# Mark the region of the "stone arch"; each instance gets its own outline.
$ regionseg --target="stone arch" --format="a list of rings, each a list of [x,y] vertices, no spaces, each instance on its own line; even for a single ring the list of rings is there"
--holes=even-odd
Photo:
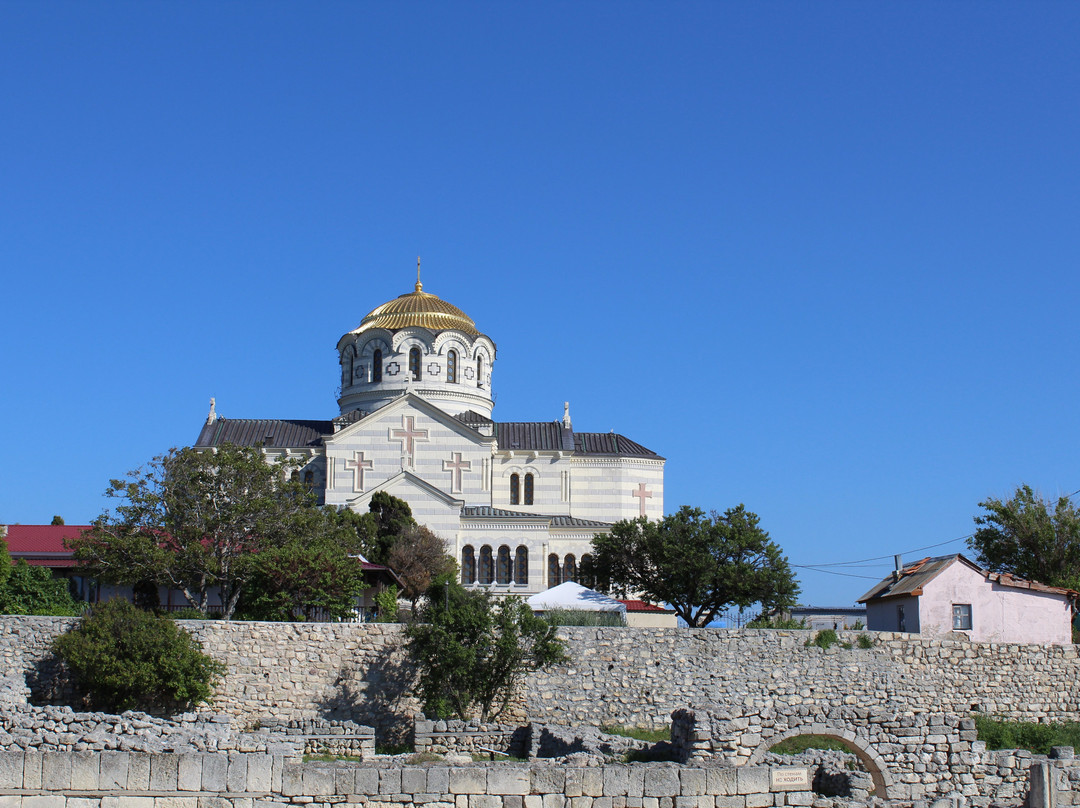
[[[753,751],[746,765],[759,765],[762,758],[771,747],[787,739],[807,735],[815,735],[827,737],[842,741],[850,747],[852,751],[870,774],[874,785],[874,795],[888,800],[890,791],[894,786],[894,781],[883,758],[866,737],[857,735],[845,727],[819,724],[800,725],[765,740]]]

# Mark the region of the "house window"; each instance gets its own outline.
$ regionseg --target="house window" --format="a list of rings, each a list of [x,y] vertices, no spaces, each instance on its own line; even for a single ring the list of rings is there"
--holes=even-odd
[[[903,605],[897,605],[897,623],[899,632],[906,632],[905,614]]]
[[[382,382],[382,375],[383,357],[381,349],[374,352],[372,363],[372,383]]]
[[[534,501],[534,475],[530,474],[526,474],[524,480],[524,505],[532,505]]]
[[[481,548],[480,557],[479,584],[488,585],[494,582],[494,568],[492,550],[490,546],[486,545]]]
[[[528,582],[528,551],[526,547],[522,545],[516,549],[516,555],[514,567],[514,583],[520,585],[526,585]]]
[[[515,473],[511,475],[510,480],[509,502],[514,505],[519,504],[520,499],[519,495],[520,479],[518,474]]]
[[[476,583],[476,563],[473,546],[467,545],[462,550],[461,556],[462,584],[466,585]]]
[[[409,371],[413,380],[419,381],[421,378],[421,353],[419,348],[414,347],[409,350]]]
[[[559,585],[561,582],[559,557],[555,554],[550,554],[548,560],[548,584],[549,588]]]
[[[509,546],[504,545],[499,548],[497,558],[497,576],[496,581],[500,584],[508,584],[512,581],[511,556]]]
[[[953,604],[952,608],[953,612],[953,630],[959,630],[968,631],[972,629],[972,610],[970,604]]]
[[[458,356],[456,351],[452,350],[448,352],[447,367],[447,382],[452,383],[457,383],[457,362]]]

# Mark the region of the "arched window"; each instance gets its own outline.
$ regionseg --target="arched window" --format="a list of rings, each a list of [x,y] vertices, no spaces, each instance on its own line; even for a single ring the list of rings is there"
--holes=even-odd
[[[497,576],[496,580],[498,584],[509,584],[512,579],[512,568],[510,550],[508,546],[504,545],[499,548],[497,556]]]
[[[480,555],[479,583],[484,585],[491,584],[494,579],[494,568],[492,550],[490,546],[486,545],[481,548]]]
[[[569,554],[564,557],[563,572],[563,581],[575,581],[577,576],[576,560],[574,554]]]
[[[458,356],[456,351],[452,350],[448,352],[447,365],[447,382],[452,383],[457,383],[457,366]]]
[[[509,503],[515,505],[520,503],[520,479],[518,473],[513,473],[510,478]]]
[[[373,383],[382,381],[383,366],[383,355],[381,349],[377,349],[373,354],[372,365],[372,381]]]
[[[290,481],[295,483],[300,481],[300,473],[296,470],[292,470],[290,477]]]
[[[516,549],[514,568],[514,583],[518,585],[527,585],[528,581],[528,551],[526,546],[522,545]]]
[[[525,475],[524,482],[524,505],[532,505],[534,501],[534,475],[530,473]]]
[[[477,388],[484,388],[483,365],[483,357],[479,356],[477,358],[477,366],[476,370],[477,376]]]
[[[476,563],[474,549],[470,544],[462,548],[461,555],[462,585],[468,585],[476,582]]]
[[[409,371],[413,380],[421,380],[421,350],[417,347],[412,347],[409,352]]]
[[[549,554],[548,563],[548,584],[549,588],[559,585],[561,582],[561,573],[558,555],[554,554]]]
[[[591,554],[583,554],[581,561],[581,570],[580,568],[577,582],[589,588],[595,588],[595,580],[594,576],[587,579],[585,573],[591,565],[592,558]]]
[[[314,472],[309,470],[304,472],[304,484],[309,488],[314,488]]]

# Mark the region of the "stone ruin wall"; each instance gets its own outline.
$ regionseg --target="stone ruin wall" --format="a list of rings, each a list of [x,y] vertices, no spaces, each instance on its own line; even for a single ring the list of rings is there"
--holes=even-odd
[[[667,725],[674,709],[730,707],[737,715],[786,713],[818,705],[907,710],[914,713],[949,713],[964,717],[975,711],[1017,720],[1080,720],[1080,660],[1075,647],[971,643],[886,633],[866,633],[876,641],[871,649],[804,646],[812,631],[694,629],[563,628],[571,663],[557,669],[533,674],[526,683],[523,703],[499,720],[579,724]],[[215,700],[214,710],[233,715],[241,726],[268,717],[293,720],[314,716],[355,721],[385,733],[411,723],[421,710],[410,689],[412,672],[402,652],[402,626],[390,624],[337,624],[186,621],[182,624],[201,640],[208,653],[227,664],[229,672]],[[70,698],[47,654],[50,641],[74,622],[72,618],[0,616],[0,665],[4,670],[25,672],[36,702],[62,702]],[[858,632],[847,632],[840,638],[855,642]]]

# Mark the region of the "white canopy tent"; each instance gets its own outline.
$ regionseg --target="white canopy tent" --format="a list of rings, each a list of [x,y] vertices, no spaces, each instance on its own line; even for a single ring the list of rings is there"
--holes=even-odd
[[[626,613],[626,607],[623,603],[572,581],[568,581],[530,597],[525,601],[534,612],[543,612],[555,610],[570,610]]]

